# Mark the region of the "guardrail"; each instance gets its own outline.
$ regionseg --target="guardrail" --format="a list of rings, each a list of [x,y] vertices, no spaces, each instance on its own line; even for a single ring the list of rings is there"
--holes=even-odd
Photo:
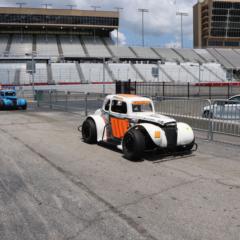
[[[177,98],[155,97],[153,99],[155,106],[156,112],[173,117],[177,120],[185,122],[191,125],[196,130],[206,132],[206,138],[209,140],[213,140],[216,133],[227,135],[240,137],[240,103],[223,100],[197,99],[195,98]],[[104,94],[62,91],[54,91],[37,91],[36,96],[38,107],[46,107],[52,110],[60,110],[82,115],[86,116],[98,109],[101,108],[105,96]]]
[[[81,114],[82,115],[84,113],[86,117],[89,113],[93,112],[97,109],[102,107],[103,100],[105,99],[105,95],[100,93],[90,93],[67,91],[60,91],[51,90],[47,91],[36,91],[36,95],[37,105],[39,107],[46,107],[52,110],[61,110],[69,112],[73,112],[77,114]]]

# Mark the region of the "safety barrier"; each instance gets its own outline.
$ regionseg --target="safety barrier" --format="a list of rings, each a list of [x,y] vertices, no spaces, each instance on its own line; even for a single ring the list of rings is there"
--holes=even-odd
[[[235,102],[223,100],[198,99],[194,98],[177,98],[155,97],[153,99],[156,112],[173,117],[178,121],[182,121],[191,125],[193,129],[202,131],[206,133],[206,139],[213,140],[216,133],[240,137],[240,102]],[[37,91],[36,96],[37,102],[39,107],[46,107],[52,110],[60,110],[70,112],[72,112],[86,116],[90,113],[92,113],[101,107],[105,96],[104,94],[62,91],[56,91],[53,90],[49,91]]]

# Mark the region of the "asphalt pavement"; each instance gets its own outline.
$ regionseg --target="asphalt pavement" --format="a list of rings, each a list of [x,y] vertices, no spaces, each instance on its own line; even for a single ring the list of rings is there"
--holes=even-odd
[[[77,128],[82,122],[84,116],[58,111],[6,111],[0,112],[0,239],[7,240],[26,240],[30,239],[55,240],[106,240],[130,239],[173,240],[240,240],[240,150],[237,146],[215,142],[211,143],[203,139],[198,138],[199,150],[190,155],[178,156],[166,156],[151,154],[146,155],[144,160],[140,162],[132,162],[123,158],[122,153],[104,145],[88,145],[83,143]]]

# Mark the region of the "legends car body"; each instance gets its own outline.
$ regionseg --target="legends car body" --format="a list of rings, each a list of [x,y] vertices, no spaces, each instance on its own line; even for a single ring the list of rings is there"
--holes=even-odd
[[[236,95],[226,100],[218,100],[214,101],[212,105],[204,107],[203,110],[202,116],[205,118],[213,118],[231,120],[239,120],[240,118],[240,95]]]
[[[6,90],[0,90],[0,109],[21,109],[26,110],[27,108],[27,101],[25,99],[21,98],[17,98],[15,90],[10,90],[4,89]]]
[[[88,143],[106,142],[115,145],[118,149],[122,150],[126,158],[132,160],[137,160],[142,158],[143,152],[147,150],[162,149],[172,152],[183,150],[191,150],[195,144],[195,139],[193,131],[191,127],[185,123],[178,122],[174,119],[166,116],[155,113],[154,105],[151,99],[133,95],[117,94],[119,95],[111,95],[107,96],[103,104],[103,107],[95,112],[95,114],[88,116],[85,120],[82,126],[82,136],[84,141]]]

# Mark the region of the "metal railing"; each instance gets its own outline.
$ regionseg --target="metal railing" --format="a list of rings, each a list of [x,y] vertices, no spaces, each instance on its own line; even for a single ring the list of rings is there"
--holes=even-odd
[[[105,95],[101,93],[89,93],[69,91],[60,91],[50,90],[48,91],[36,91],[36,94],[37,106],[41,108],[48,108],[52,110],[60,110],[68,112],[72,112],[78,114],[87,116],[90,113],[92,113],[98,109],[102,107],[103,102],[105,98]]]
[[[193,98],[180,98],[154,97],[153,100],[155,105],[155,109],[157,113],[163,114],[174,118],[178,121],[187,122],[194,130],[199,130],[206,133],[206,137],[209,141],[214,139],[214,134],[222,134],[232,136],[240,137],[240,103],[236,104],[230,101],[222,100],[199,99]],[[105,96],[104,94],[63,91],[56,91],[53,90],[49,91],[37,91],[36,96],[38,108],[47,108],[51,110],[58,110],[70,112],[84,116],[93,113],[102,106]]]

